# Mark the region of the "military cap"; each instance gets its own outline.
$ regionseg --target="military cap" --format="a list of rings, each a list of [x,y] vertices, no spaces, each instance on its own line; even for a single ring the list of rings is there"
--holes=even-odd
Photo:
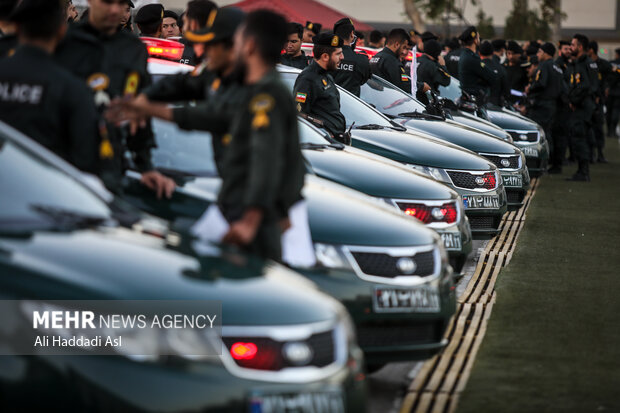
[[[187,40],[194,43],[212,43],[234,38],[234,34],[245,18],[245,13],[236,7],[228,7],[212,10],[207,20],[207,27],[196,31],[187,31],[184,35]]]
[[[307,29],[315,33],[315,34],[319,34],[322,28],[322,25],[319,23],[315,23],[308,21],[307,20],[305,27],[305,29]]]
[[[151,24],[163,21],[164,13],[164,7],[160,4],[147,4],[138,10],[135,17],[134,22],[138,24]]]
[[[481,43],[480,48],[480,55],[485,56],[489,56],[493,54],[494,49],[492,45],[489,41],[485,41]]]
[[[333,27],[333,31],[335,34],[340,27],[345,27],[348,32],[352,31],[354,30],[354,26],[353,21],[349,18],[342,18],[335,23]]]
[[[520,63],[520,67],[527,68],[525,67],[529,67],[533,65],[537,65],[539,64],[539,60],[537,56],[535,55],[531,55],[533,56],[528,56],[528,58]]]
[[[494,51],[499,51],[503,49],[506,49],[506,41],[503,39],[493,39],[491,43],[493,47]]]
[[[474,26],[470,26],[462,32],[463,33],[459,36],[459,40],[464,41],[464,42],[476,37],[478,33],[475,27]]]
[[[455,50],[459,48],[460,46],[460,44],[457,38],[451,38],[447,40],[446,39],[445,46],[447,47],[451,49],[451,50]]]
[[[523,54],[523,50],[520,45],[516,42],[512,40],[509,40],[507,46],[507,50],[508,50],[516,54]]]
[[[313,43],[316,45],[326,46],[333,47],[343,47],[344,44],[342,39],[338,36],[335,35],[331,32],[325,32],[313,37]]]
[[[131,8],[135,8],[135,6],[132,0],[125,0],[125,1],[130,7]]]
[[[429,40],[437,40],[440,38],[428,30],[420,36],[423,42],[425,42]]]
[[[0,19],[5,19],[9,17],[18,2],[18,0],[0,0]]]
[[[562,46],[569,46],[572,44],[568,41],[564,40],[560,40],[559,43],[560,48]]]
[[[526,51],[526,55],[531,56],[531,55],[535,55],[538,51],[540,47],[538,44],[531,44],[527,47]]]
[[[409,33],[410,37],[419,36],[421,35],[417,30],[413,29],[409,31]]]
[[[14,22],[23,22],[46,18],[55,14],[56,13],[60,14],[64,13],[65,8],[65,4],[63,0],[21,0],[15,7],[9,16],[9,19]]]
[[[437,58],[441,52],[441,46],[438,41],[434,39],[432,39],[424,41],[424,53],[425,53],[436,59],[438,59]]]
[[[172,18],[176,21],[178,21],[179,17],[178,14],[170,10],[164,10],[164,13],[163,18]]]
[[[546,42],[540,47],[544,52],[553,57],[555,54],[556,49],[554,45],[552,43],[548,42]]]

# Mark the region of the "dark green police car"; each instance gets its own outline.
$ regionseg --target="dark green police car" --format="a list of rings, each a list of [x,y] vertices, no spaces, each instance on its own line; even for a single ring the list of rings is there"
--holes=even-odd
[[[147,340],[135,340],[131,355],[115,350],[111,356],[90,355],[88,348],[78,348],[76,356],[23,356],[8,352],[7,334],[19,325],[19,320],[4,315],[0,336],[0,411],[178,411],[275,412],[288,411],[353,412],[365,411],[365,387],[362,356],[349,315],[338,301],[318,291],[312,282],[282,266],[210,245],[199,244],[125,205],[49,151],[0,123],[0,258],[0,299],[21,300],[30,306],[48,300],[214,300],[222,302],[222,355],[197,359],[199,340],[161,332]],[[71,327],[51,325],[54,335],[71,335]],[[240,344],[252,352],[239,353]],[[24,314],[24,326],[33,325]],[[294,344],[296,351],[283,351]],[[309,357],[299,359],[300,350]]]

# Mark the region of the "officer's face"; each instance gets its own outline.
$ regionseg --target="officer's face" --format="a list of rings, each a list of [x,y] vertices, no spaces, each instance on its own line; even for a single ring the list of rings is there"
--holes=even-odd
[[[580,55],[582,50],[581,46],[576,38],[573,38],[571,41],[571,52],[573,56],[578,56]]]
[[[228,69],[232,63],[233,55],[233,49],[225,45],[221,42],[205,45],[204,54],[207,69],[213,72],[220,73]]]
[[[166,17],[163,19],[162,30],[162,35],[165,39],[166,38],[174,36],[179,36],[180,32],[176,19],[175,19],[171,17]]]
[[[308,43],[312,43],[312,40],[315,35],[311,30],[305,29],[304,29],[302,41]]]
[[[571,55],[571,46],[569,45],[562,45],[560,48],[560,54],[565,58],[569,58]]]
[[[327,64],[327,70],[336,70],[338,66],[343,59],[343,55],[342,48],[336,48],[332,53],[329,60]]]
[[[533,77],[538,67],[538,65],[530,65],[527,69],[529,78],[530,77]]]
[[[121,17],[121,24],[123,25],[127,24],[130,18],[131,14],[131,7],[127,4],[125,4],[124,11]]]
[[[543,61],[546,60],[546,56],[545,52],[541,49],[538,49],[536,56],[538,57],[539,61]]]
[[[89,12],[89,22],[97,29],[104,32],[111,32],[115,31],[120,23],[127,4],[125,0],[89,0],[90,11]]]
[[[288,36],[288,40],[285,46],[286,54],[291,56],[295,56],[300,52],[301,48],[301,39],[300,39],[298,34],[297,33],[293,33]]]

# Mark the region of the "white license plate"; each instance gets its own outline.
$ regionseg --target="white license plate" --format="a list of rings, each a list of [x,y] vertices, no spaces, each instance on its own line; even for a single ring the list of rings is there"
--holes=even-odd
[[[521,175],[511,175],[509,176],[502,176],[504,186],[507,187],[516,187],[521,188],[523,184],[523,179]]]
[[[521,149],[525,156],[530,157],[538,157],[539,153],[537,148],[531,147],[523,147]]]
[[[499,197],[494,195],[473,195],[469,196],[463,196],[464,205],[466,209],[478,209],[499,208]]]
[[[250,402],[250,413],[257,413],[345,413],[343,394],[341,390],[337,389],[323,390],[325,391],[284,394],[256,394],[251,397]]]
[[[442,239],[444,244],[445,249],[449,251],[460,251],[462,247],[461,240],[461,233],[440,233]]]
[[[391,288],[375,287],[373,298],[373,305],[375,312],[381,313],[384,312],[390,312],[395,313],[400,312],[404,313],[409,312],[440,312],[440,305],[439,294],[436,288],[424,286],[419,287],[405,288]]]

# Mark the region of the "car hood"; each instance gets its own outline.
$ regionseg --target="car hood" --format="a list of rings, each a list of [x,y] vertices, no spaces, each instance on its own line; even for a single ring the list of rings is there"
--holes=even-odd
[[[395,207],[357,191],[316,176],[307,175],[303,195],[308,205],[309,223],[313,242],[348,245],[389,246],[412,246],[429,245],[437,240],[437,234],[415,219],[403,214]],[[205,197],[211,200],[215,199],[219,185],[215,178],[198,178],[188,184],[193,192],[203,191]]]
[[[512,138],[507,132],[498,126],[484,119],[463,111],[456,111],[451,113],[452,119],[456,123],[480,130],[486,133],[494,136],[505,141],[511,142]]]
[[[314,172],[319,176],[375,197],[386,198],[433,200],[443,200],[456,198],[457,194],[450,188],[397,163],[354,148],[348,148],[341,150],[330,148],[324,149],[307,149],[303,151],[304,156],[310,163]]]
[[[441,168],[471,170],[487,170],[496,168],[491,163],[468,150],[444,141],[427,137],[423,134],[412,132],[400,132],[392,130],[354,130],[352,132],[352,142],[353,146],[399,162]]]
[[[0,249],[8,254],[0,254],[0,275],[0,284],[3,291],[20,291],[20,295],[40,299],[189,300],[217,300],[222,302],[224,325],[282,325],[294,323],[310,323],[334,319],[338,305],[321,293],[304,278],[277,264],[242,255],[204,244],[200,248],[187,237],[180,237],[182,241],[173,245],[162,239],[121,228],[100,228],[65,232],[35,232],[31,237],[11,238],[0,238]]]
[[[477,153],[489,153],[514,154],[516,149],[513,145],[498,138],[465,125],[461,125],[453,121],[447,120],[448,121],[413,119],[403,119],[399,123],[411,130],[428,134],[435,138],[440,139],[470,150]]]
[[[538,128],[536,123],[518,114],[512,112],[506,109],[498,110],[491,110],[487,109],[486,111],[491,122],[505,130],[521,130],[525,131],[528,130],[537,131]]]

